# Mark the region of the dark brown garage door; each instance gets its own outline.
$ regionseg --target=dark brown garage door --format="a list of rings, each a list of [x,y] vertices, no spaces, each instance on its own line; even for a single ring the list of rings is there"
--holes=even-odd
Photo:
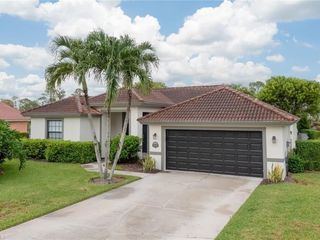
[[[261,177],[263,176],[263,156],[262,131],[233,131],[199,130],[166,130],[166,169],[170,170],[197,171],[215,173],[237,175]]]

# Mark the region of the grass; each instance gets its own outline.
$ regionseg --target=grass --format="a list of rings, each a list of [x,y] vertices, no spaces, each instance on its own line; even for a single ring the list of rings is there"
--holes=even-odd
[[[96,195],[113,189],[136,180],[140,178],[125,175],[123,180],[117,183],[108,185],[95,185],[89,182],[90,178],[97,176],[97,174],[85,171],[77,164],[55,163],[28,161],[25,168],[19,172],[18,169],[18,161],[6,161],[2,166],[4,170],[4,175],[0,176],[0,230],[10,227],[34,218],[56,210]]]
[[[219,240],[241,239],[250,240],[258,239],[261,240],[296,240],[300,239],[307,240],[316,240],[320,239],[320,172],[309,172],[311,173],[295,174],[294,177],[298,183],[285,183],[269,185],[260,185],[254,192],[246,202],[234,216],[217,238]]]

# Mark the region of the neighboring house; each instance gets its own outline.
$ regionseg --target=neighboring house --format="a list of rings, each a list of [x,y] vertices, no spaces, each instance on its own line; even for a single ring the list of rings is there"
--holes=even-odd
[[[0,120],[3,120],[9,123],[11,129],[17,130],[19,132],[23,133],[27,133],[28,131],[28,125],[30,121],[29,118],[23,116],[20,112],[20,111],[2,102],[0,102]]]
[[[255,99],[228,87],[216,85],[218,86],[200,86],[167,88],[154,90],[146,97],[137,90],[133,90],[133,99],[129,125],[129,134],[142,137],[143,141],[142,152],[150,154],[156,161],[156,168],[163,170],[174,170],[195,171],[247,176],[266,177],[273,165],[280,164],[286,172],[286,160],[289,152],[294,148],[297,135],[296,124],[299,118],[270,105]],[[31,138],[57,138],[78,141],[91,140],[90,131],[87,118],[81,98],[77,97],[70,97],[55,103],[28,111],[24,114],[31,117]],[[93,107],[91,111],[95,116],[95,125],[99,140],[104,143],[105,129],[104,94],[89,99]],[[112,106],[112,136],[120,133],[123,124],[127,99],[125,91],[121,91],[117,99]]]

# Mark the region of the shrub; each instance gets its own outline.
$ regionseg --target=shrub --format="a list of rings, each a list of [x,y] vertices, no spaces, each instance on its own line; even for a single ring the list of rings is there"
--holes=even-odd
[[[307,134],[310,140],[311,139],[320,139],[320,131],[313,129],[305,129],[300,132],[302,132]]]
[[[140,147],[141,140],[140,138],[136,136],[128,135],[129,136],[125,136],[125,138],[122,150],[120,155],[119,162],[120,163],[122,163],[135,161],[139,158],[137,158]],[[112,162],[114,158],[119,144],[120,139],[120,135],[116,135],[111,141],[110,152],[110,158]]]
[[[86,163],[93,162],[97,159],[95,157],[94,144],[91,142],[81,142],[61,141],[50,141],[47,146],[45,153],[46,160],[50,162],[54,162],[75,163],[79,163],[83,164]]]
[[[302,159],[296,154],[292,154],[289,156],[288,163],[289,172],[294,173],[299,173],[304,172],[304,163]]]
[[[28,159],[40,160],[44,160],[45,158],[45,151],[50,141],[52,141],[53,140],[41,139],[23,139],[22,141],[25,152]]]
[[[20,160],[20,164],[19,169],[20,169],[24,166],[25,160],[25,153],[24,153],[19,133],[17,131],[10,129],[9,125],[7,122],[0,120],[0,164],[4,162],[7,159],[17,158]]]
[[[320,170],[320,140],[299,140],[301,141],[297,141],[296,151],[295,151],[298,156],[303,160],[305,170]]]
[[[147,156],[142,162],[143,167],[143,171],[146,172],[150,172],[154,171],[156,167],[156,163],[154,159],[150,156]]]
[[[301,132],[305,129],[310,129],[311,127],[311,122],[306,115],[302,115],[304,116],[300,116],[300,119],[297,125],[297,128],[299,132]]]
[[[272,183],[278,183],[282,181],[283,171],[284,171],[282,167],[280,166],[282,165],[276,164],[274,167],[272,163],[272,170],[268,172],[268,180]]]

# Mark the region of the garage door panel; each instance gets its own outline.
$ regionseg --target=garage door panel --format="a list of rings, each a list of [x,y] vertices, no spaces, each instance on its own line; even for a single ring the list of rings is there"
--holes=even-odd
[[[262,131],[228,131],[194,130],[166,130],[166,168],[168,169],[194,171],[240,175],[262,177],[263,173],[263,156]]]

